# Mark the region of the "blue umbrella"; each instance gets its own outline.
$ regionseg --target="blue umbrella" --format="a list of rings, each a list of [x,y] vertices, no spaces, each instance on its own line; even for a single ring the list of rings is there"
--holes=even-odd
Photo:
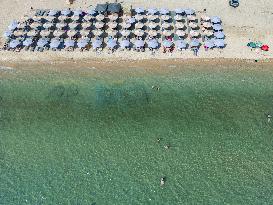
[[[81,39],[77,42],[77,46],[80,48],[84,48],[88,43],[88,40],[86,39]]]
[[[126,39],[125,39],[121,41],[120,46],[123,48],[129,47],[130,45],[130,41]]]
[[[221,24],[214,24],[213,26],[213,30],[218,31],[224,30],[223,29],[223,28]]]
[[[39,47],[43,47],[49,42],[44,38],[42,38],[38,40],[37,45]]]
[[[187,8],[189,9],[185,9],[184,11],[186,14],[187,15],[191,15],[195,14],[195,11],[193,9]]]
[[[178,9],[175,9],[175,13],[177,14],[181,14],[185,12],[184,9],[180,8],[176,8]]]
[[[9,30],[13,30],[17,28],[18,24],[18,22],[14,20],[15,21],[12,21],[10,25],[8,27]]]
[[[75,41],[70,39],[66,39],[64,43],[65,46],[68,47],[74,47],[75,43]]]
[[[225,43],[223,39],[215,39],[214,41],[214,45],[218,48],[223,48],[225,45]]]
[[[148,14],[149,14],[153,15],[157,13],[159,11],[155,8],[151,8],[147,9]]]
[[[206,46],[208,48],[213,48],[214,46],[214,41],[212,40],[208,40],[204,42],[204,46]]]
[[[127,20],[128,21],[126,22],[131,24],[136,22],[136,19],[134,18],[130,18]]]
[[[107,45],[109,48],[113,48],[117,45],[117,41],[114,39],[109,39],[108,43],[107,41]]]
[[[58,48],[60,44],[60,40],[58,39],[52,39],[50,43],[50,48]]]
[[[187,47],[187,43],[185,41],[181,40],[177,40],[176,43],[177,48],[181,49],[185,49]]]
[[[212,16],[211,18],[211,22],[215,24],[221,23],[221,18],[218,16]]]
[[[33,43],[33,39],[31,38],[26,38],[23,42],[24,47],[25,46],[29,46]]]
[[[135,43],[135,45],[137,48],[144,47],[144,41],[142,40],[137,40]]]
[[[142,13],[144,13],[144,9],[141,7],[139,7],[135,9],[135,12],[139,14]]]
[[[79,16],[82,15],[83,11],[79,9],[78,9],[74,11],[73,12],[74,17],[75,16]]]
[[[163,46],[168,48],[172,46],[174,44],[172,42],[168,40],[164,40],[162,44],[163,44]]]
[[[9,47],[12,48],[16,48],[20,43],[20,41],[18,40],[13,40],[9,43]]]
[[[71,10],[67,9],[63,10],[61,12],[62,15],[67,16],[71,13]]]
[[[214,35],[217,39],[223,39],[225,36],[224,32],[218,31],[219,32],[215,32]]]
[[[5,31],[3,35],[5,38],[9,38],[13,33],[12,31],[8,30],[6,31]]]
[[[199,40],[195,39],[193,39],[190,43],[190,47],[199,47],[200,43]]]
[[[160,14],[165,15],[169,13],[169,10],[166,8],[161,8],[160,10]]]
[[[96,12],[94,9],[91,9],[87,11],[88,14],[94,16],[95,16]]]
[[[157,40],[155,39],[151,39],[153,40],[149,40],[147,43],[149,48],[153,48],[154,49],[158,48],[159,45]]]
[[[100,39],[95,39],[97,40],[93,41],[92,45],[94,49],[95,48],[96,50],[96,48],[100,48],[102,44],[102,40]]]
[[[54,16],[59,12],[56,10],[50,10],[48,14],[50,16]]]

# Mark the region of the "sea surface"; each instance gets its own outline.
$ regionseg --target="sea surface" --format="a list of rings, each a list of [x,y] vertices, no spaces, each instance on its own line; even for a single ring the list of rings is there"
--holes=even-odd
[[[160,70],[154,71],[138,65],[120,69],[115,69],[111,69],[88,66],[73,69],[73,65],[68,66],[70,70],[56,68],[52,65],[33,66],[25,69],[24,65],[14,67],[1,67],[0,72],[0,204],[7,205],[73,204],[82,205],[125,205],[230,204],[234,205],[273,204],[273,119],[268,123],[267,113],[273,114],[273,67],[266,65],[257,66],[253,64],[209,65],[182,65],[161,66]],[[166,177],[165,185],[160,187],[160,177]],[[170,149],[164,149],[167,144]]]

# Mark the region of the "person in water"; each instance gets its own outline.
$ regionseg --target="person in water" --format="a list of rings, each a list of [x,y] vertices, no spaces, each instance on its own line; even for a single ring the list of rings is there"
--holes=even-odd
[[[160,181],[160,185],[161,187],[165,185],[166,178],[165,177],[161,177]]]

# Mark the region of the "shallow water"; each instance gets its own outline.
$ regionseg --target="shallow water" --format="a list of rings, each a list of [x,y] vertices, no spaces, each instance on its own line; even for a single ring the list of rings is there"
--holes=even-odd
[[[12,72],[7,73],[1,70],[0,89],[0,204],[118,204],[238,204],[273,204],[273,152],[272,123],[268,123],[265,113],[273,113],[273,71],[269,66],[264,70],[235,68],[228,66],[200,69],[179,67],[163,68],[162,72],[148,72],[144,69],[137,70],[135,65],[134,70],[126,69],[116,71],[112,70],[89,69],[91,73],[64,72],[57,70],[34,74],[30,71]],[[165,187],[160,188],[160,177],[166,177]],[[153,84],[159,86],[160,90],[152,89]],[[163,148],[169,144],[171,149]],[[161,138],[160,144],[155,140]]]

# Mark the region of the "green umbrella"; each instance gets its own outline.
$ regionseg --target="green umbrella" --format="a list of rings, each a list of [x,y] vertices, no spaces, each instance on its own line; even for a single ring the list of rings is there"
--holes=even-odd
[[[255,42],[250,42],[246,45],[251,48],[256,48],[257,46]]]

